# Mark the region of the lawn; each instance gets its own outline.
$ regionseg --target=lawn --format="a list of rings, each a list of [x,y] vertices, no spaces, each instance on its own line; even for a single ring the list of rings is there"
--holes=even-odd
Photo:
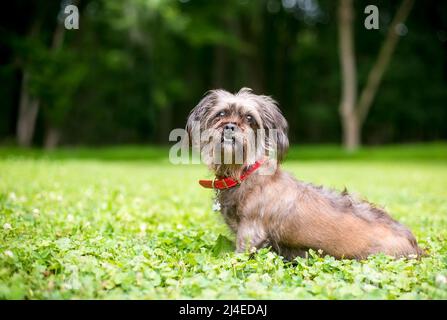
[[[226,299],[250,298],[279,299],[447,299],[447,144],[424,146],[396,146],[366,149],[354,155],[347,155],[335,147],[295,147],[283,167],[300,179],[358,193],[388,209],[394,217],[412,229],[421,245],[430,255],[420,260],[397,260],[379,254],[364,261],[338,260],[328,256],[320,257],[311,251],[309,259],[298,258],[292,263],[284,262],[281,257],[265,248],[253,257],[233,252],[233,239],[219,214],[212,211],[212,192],[199,186],[196,180],[212,176],[200,165],[172,165],[166,160],[167,149],[133,147],[96,149],[67,149],[50,153],[33,150],[25,151],[12,148],[0,148],[0,299],[170,299],[185,298]]]

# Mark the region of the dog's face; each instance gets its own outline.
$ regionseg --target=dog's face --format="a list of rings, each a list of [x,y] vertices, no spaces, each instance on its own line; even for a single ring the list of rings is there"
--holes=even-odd
[[[197,147],[193,141],[200,142],[199,147],[203,161],[216,171],[225,172],[225,169],[241,167],[250,164],[264,156],[274,149],[277,160],[281,160],[288,148],[287,123],[273,99],[267,96],[253,94],[251,89],[243,88],[236,95],[223,90],[211,90],[190,113],[186,127],[190,138],[195,134],[200,133],[200,139],[192,137],[193,147]]]

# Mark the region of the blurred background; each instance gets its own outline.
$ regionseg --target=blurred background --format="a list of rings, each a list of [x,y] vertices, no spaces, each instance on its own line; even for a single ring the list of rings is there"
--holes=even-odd
[[[290,125],[291,143],[310,144],[329,143],[343,145],[348,149],[357,149],[361,144],[370,145],[438,141],[447,139],[447,1],[377,0],[359,1],[299,0],[128,0],[30,1],[16,0],[1,9],[0,38],[0,144],[39,147],[51,149],[61,146],[91,146],[123,144],[167,144],[170,130],[184,127],[187,115],[207,90],[219,87],[234,92],[245,86],[253,88],[255,92],[273,96],[279,103]],[[64,7],[74,3],[79,9],[79,29],[66,30]],[[379,10],[379,30],[365,28],[365,6],[376,5]]]

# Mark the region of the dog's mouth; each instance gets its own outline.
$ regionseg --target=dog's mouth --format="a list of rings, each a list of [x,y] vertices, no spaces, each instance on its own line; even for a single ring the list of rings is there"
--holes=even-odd
[[[223,131],[221,137],[221,143],[223,143],[225,145],[233,145],[236,143],[236,139],[234,133],[226,131]]]
[[[236,140],[234,136],[228,137],[224,135],[221,138],[221,143],[228,144],[235,144]]]

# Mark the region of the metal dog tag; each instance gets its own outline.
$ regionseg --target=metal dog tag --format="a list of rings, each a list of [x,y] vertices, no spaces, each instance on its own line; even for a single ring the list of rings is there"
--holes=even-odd
[[[214,211],[220,211],[221,207],[220,203],[216,200],[218,199],[215,199],[213,204],[212,209]]]
[[[219,211],[221,210],[221,206],[218,200],[218,196],[219,192],[218,190],[215,190],[215,196],[214,201],[212,206],[212,210],[215,211]]]

